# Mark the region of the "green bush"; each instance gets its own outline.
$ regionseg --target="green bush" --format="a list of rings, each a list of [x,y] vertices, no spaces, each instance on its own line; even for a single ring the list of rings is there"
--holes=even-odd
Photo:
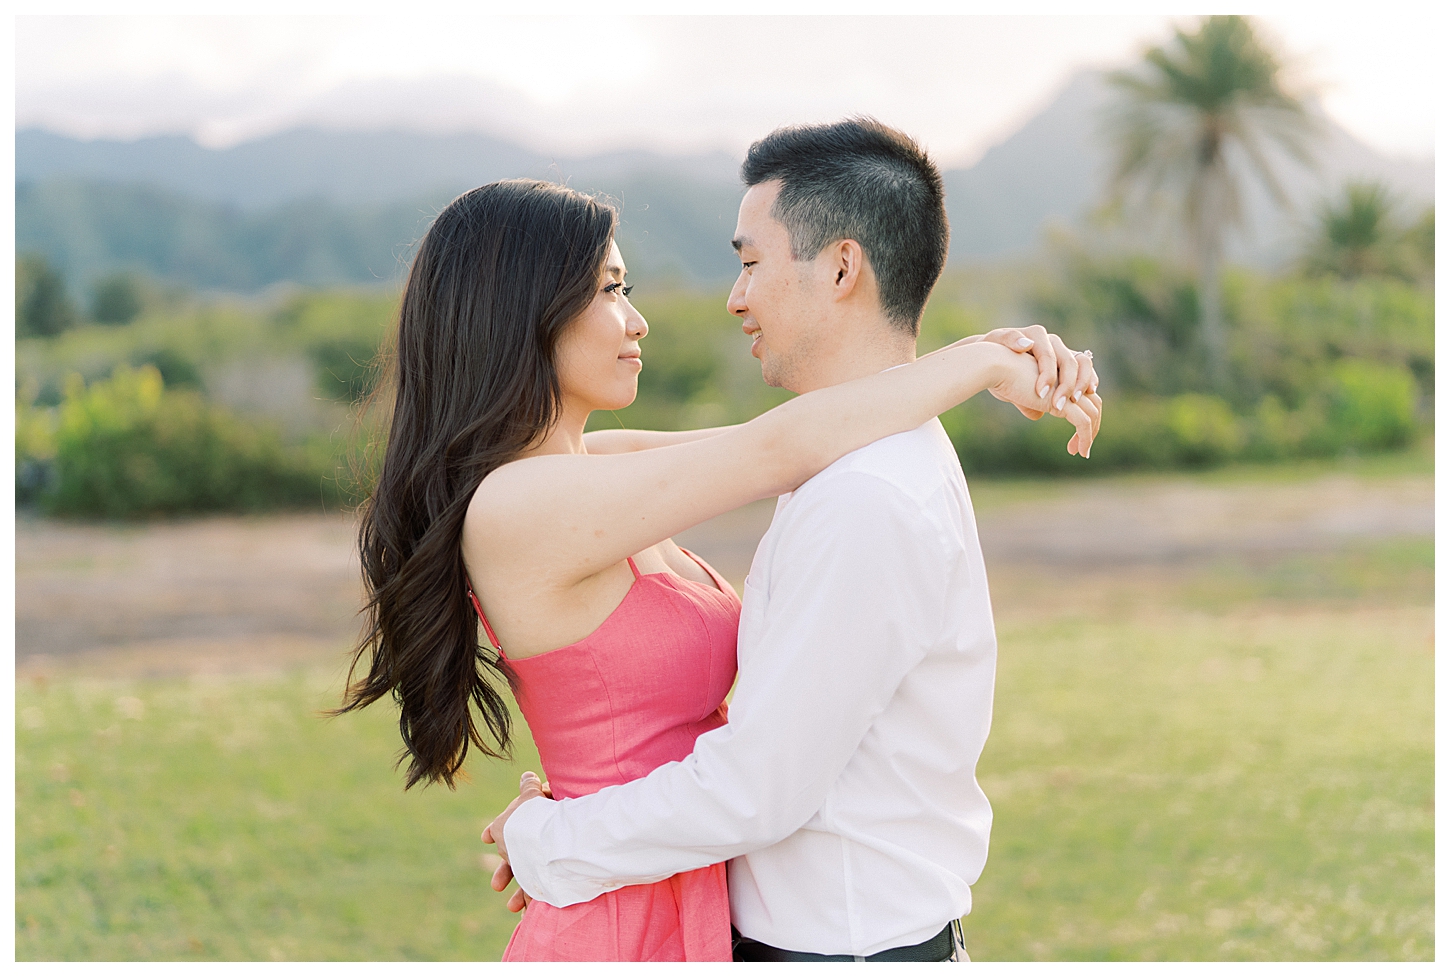
[[[55,336],[70,328],[76,321],[75,308],[68,295],[64,276],[49,264],[44,257],[36,254],[27,254],[16,257],[16,332],[18,336]]]
[[[1342,358],[1365,359],[1411,369],[1418,383],[1422,406],[1430,404],[1434,388],[1434,291],[1424,285],[1387,278],[1363,278],[1347,281],[1332,277],[1268,276],[1239,267],[1225,270],[1223,315],[1229,339],[1230,375],[1221,386],[1210,382],[1197,333],[1198,312],[1192,271],[1157,258],[1099,253],[1070,243],[1062,248],[1053,271],[1044,275],[1027,294],[1027,313],[1065,337],[1070,345],[1093,348],[1104,385],[1113,395],[1172,396],[1186,392],[1210,393],[1223,398],[1240,417],[1252,414],[1265,395],[1273,395],[1290,411],[1323,394],[1324,379],[1334,362]]]
[[[110,325],[123,325],[132,321],[140,314],[143,305],[141,287],[136,277],[130,273],[122,272],[103,277],[92,286],[90,310],[90,317],[93,322]]]
[[[941,416],[967,474],[1085,474],[1103,471],[1205,467],[1237,460],[1264,461],[1397,449],[1409,445],[1417,434],[1414,377],[1405,369],[1366,361],[1343,360],[1322,379],[1320,391],[1291,411],[1274,395],[1265,395],[1252,413],[1236,415],[1224,399],[1204,394],[1183,394],[1172,398],[1110,397],[1105,404],[1105,418],[1088,464],[1064,450],[1073,429],[1054,417],[1031,423],[1010,406],[982,396]]]
[[[335,491],[326,484],[316,457],[285,448],[273,432],[252,425],[211,404],[194,391],[167,391],[156,367],[121,367],[109,379],[86,385],[77,375],[68,384],[64,400],[55,413],[53,436],[53,479],[34,495],[46,510],[56,515],[119,518],[221,511],[248,511],[319,503]],[[39,461],[42,439],[32,431],[26,434],[26,449]],[[35,418],[27,413],[25,422],[37,427]]]
[[[55,437],[54,410],[34,406],[33,387],[26,396],[18,397],[16,403],[16,504],[26,505],[36,503],[55,480]]]
[[[1343,360],[1334,367],[1328,397],[1328,423],[1338,443],[1355,450],[1372,451],[1402,447],[1409,444],[1415,432],[1416,383],[1413,375],[1404,368],[1362,360]]]
[[[396,320],[397,295],[359,292],[314,292],[300,294],[288,300],[272,316],[273,331],[287,343],[304,349],[313,366],[316,388],[324,397],[344,403],[356,402],[371,393],[379,378],[379,349]]]
[[[1252,417],[1245,419],[1242,457],[1247,460],[1270,461],[1290,458],[1303,454],[1309,426],[1306,422],[1309,411],[1290,412],[1276,395],[1263,396]]]
[[[1219,398],[1201,394],[1183,394],[1171,399],[1166,407],[1166,422],[1177,460],[1188,466],[1200,466],[1224,462],[1237,454],[1244,441],[1241,425],[1227,404]]]

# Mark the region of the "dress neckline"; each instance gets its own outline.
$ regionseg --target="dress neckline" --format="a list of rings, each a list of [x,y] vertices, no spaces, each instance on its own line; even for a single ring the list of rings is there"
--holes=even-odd
[[[501,659],[513,667],[523,663],[569,650],[590,641],[603,630],[627,603],[641,580],[659,578],[666,578],[674,583],[675,590],[681,584],[690,585],[704,589],[708,592],[738,603],[739,598],[725,580],[715,570],[686,548],[677,547],[709,575],[714,584],[706,584],[688,578],[669,570],[641,573],[631,557],[626,558],[635,577],[619,604],[593,630],[583,637],[569,644],[518,659],[509,658],[502,648],[486,618],[478,601],[470,587],[469,594],[488,635]]]

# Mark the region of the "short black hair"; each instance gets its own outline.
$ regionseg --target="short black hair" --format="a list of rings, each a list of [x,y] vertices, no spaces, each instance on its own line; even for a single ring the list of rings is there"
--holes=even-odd
[[[925,303],[946,261],[949,233],[941,174],[923,149],[906,134],[869,117],[857,116],[835,123],[780,127],[750,147],[740,172],[747,187],[778,179],[783,184],[771,214],[788,229],[794,260],[811,260],[832,242],[851,238],[860,244],[875,273],[882,306],[889,319],[915,335]]]

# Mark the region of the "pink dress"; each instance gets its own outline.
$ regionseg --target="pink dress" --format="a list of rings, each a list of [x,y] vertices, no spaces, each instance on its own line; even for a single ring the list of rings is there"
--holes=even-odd
[[[726,723],[725,699],[735,678],[739,600],[721,576],[690,553],[710,575],[715,586],[704,585],[668,572],[641,575],[631,558],[628,562],[636,578],[622,602],[594,632],[575,644],[509,663],[516,676],[515,696],[537,746],[546,776],[556,799],[575,797],[645,776],[663,763],[684,759],[692,750],[697,736]],[[726,868],[722,862],[650,884],[624,887],[584,903],[560,909],[535,899],[524,912],[503,957],[504,961],[730,961],[731,943]],[[483,622],[495,647],[499,646],[485,618]]]

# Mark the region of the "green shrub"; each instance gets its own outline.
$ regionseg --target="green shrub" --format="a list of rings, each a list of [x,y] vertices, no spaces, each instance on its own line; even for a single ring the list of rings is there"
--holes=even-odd
[[[1306,434],[1306,411],[1290,412],[1277,396],[1270,394],[1262,398],[1253,415],[1245,420],[1242,456],[1247,460],[1270,461],[1292,458],[1302,453]]]
[[[100,279],[91,288],[90,318],[93,322],[110,325],[124,325],[134,320],[142,310],[142,295],[140,283],[132,273],[120,272]]]
[[[398,298],[395,294],[355,292],[311,292],[294,296],[272,315],[273,331],[287,343],[305,350],[313,366],[317,391],[326,397],[345,403],[357,402],[371,392],[379,378],[378,351],[396,320]]]
[[[118,366],[111,379],[86,385],[77,375],[68,384],[54,430],[54,482],[40,496],[41,505],[56,515],[122,518],[214,511],[248,511],[321,502],[328,491],[315,459],[284,448],[274,433],[247,423],[190,391],[166,391],[160,372],[150,365],[136,370]]]
[[[1189,466],[1200,466],[1221,463],[1235,456],[1245,441],[1240,423],[1226,402],[1219,398],[1207,395],[1189,393],[1172,398],[1166,405],[1166,423],[1176,459]]]
[[[16,332],[18,336],[55,336],[70,328],[76,321],[75,308],[69,297],[63,275],[51,266],[45,258],[36,253],[17,256],[15,281],[16,317]]]
[[[173,348],[164,346],[158,348],[138,350],[132,357],[130,365],[134,367],[141,367],[149,364],[158,370],[166,388],[174,390],[180,388],[196,389],[204,392],[205,388],[200,366],[189,356]]]
[[[1334,367],[1328,397],[1328,423],[1338,443],[1353,450],[1370,451],[1403,447],[1410,442],[1415,432],[1416,383],[1412,374],[1405,368],[1362,360],[1343,360]]]
[[[37,502],[55,480],[55,409],[35,406],[33,388],[27,392],[32,396],[16,397],[16,504],[26,505]]]
[[[1168,421],[1165,401],[1158,398],[1132,397],[1123,399],[1111,398],[1106,401],[1103,425],[1092,449],[1091,470],[1128,469],[1164,469],[1172,467],[1176,459],[1173,436]]]
[[[1105,418],[1088,462],[1066,453],[1065,446],[1073,431],[1063,420],[1050,418],[1031,423],[1010,406],[982,396],[941,416],[967,474],[1088,474],[1105,471],[1206,467],[1236,460],[1269,461],[1340,454],[1344,452],[1389,450],[1409,445],[1417,433],[1414,411],[1415,383],[1408,370],[1349,359],[1336,366],[1322,382],[1322,390],[1291,411],[1274,395],[1265,396],[1250,415],[1237,416],[1223,399],[1203,394],[1184,394],[1173,398],[1109,397],[1105,405]]]
[[[323,396],[345,403],[353,403],[367,396],[374,388],[378,379],[380,365],[377,361],[378,345],[364,338],[343,336],[320,339],[310,344],[307,351],[315,372],[316,387]]]

